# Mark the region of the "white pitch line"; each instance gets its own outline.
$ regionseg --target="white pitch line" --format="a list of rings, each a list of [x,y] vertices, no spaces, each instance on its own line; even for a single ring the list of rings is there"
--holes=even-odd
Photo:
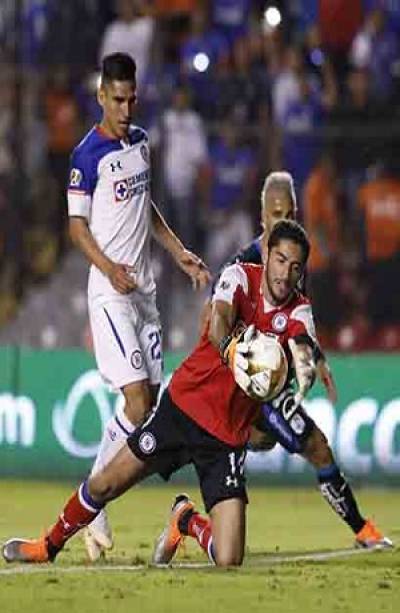
[[[104,565],[60,566],[47,564],[45,565],[23,565],[11,566],[7,568],[0,568],[0,576],[8,576],[32,574],[44,574],[48,573],[61,574],[86,573],[131,572],[158,569],[203,569],[212,568],[212,565],[206,562],[202,563],[190,562],[186,563],[182,562],[170,566],[166,565],[152,566],[143,564],[133,565]],[[249,556],[248,562],[244,567],[268,566],[300,562],[316,562],[339,558],[343,558],[356,555],[373,553],[378,550],[358,549],[341,549],[341,550],[288,555],[278,554],[272,554],[260,557],[253,557]]]
[[[354,548],[350,549],[344,549],[331,551],[313,552],[302,554],[291,554],[287,555],[283,554],[273,554],[260,557],[250,557],[248,561],[250,567],[259,563],[267,566],[277,564],[282,564],[294,562],[305,562],[310,561],[315,562],[328,560],[338,558],[343,558],[363,554],[368,554],[383,550],[383,548],[371,549]]]

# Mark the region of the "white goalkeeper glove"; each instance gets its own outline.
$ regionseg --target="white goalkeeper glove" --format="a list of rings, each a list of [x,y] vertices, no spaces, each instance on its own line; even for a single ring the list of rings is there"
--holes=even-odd
[[[236,383],[247,395],[255,400],[262,401],[268,393],[270,386],[270,380],[271,376],[270,372],[265,371],[254,374],[250,376],[248,373],[249,362],[247,357],[249,353],[251,343],[257,335],[258,332],[253,323],[243,332],[237,337],[223,339],[220,349],[222,359],[231,368]]]
[[[298,386],[298,390],[294,396],[295,404],[298,405],[303,401],[307,393],[312,386],[315,380],[316,368],[311,349],[306,345],[297,345],[294,339],[290,338],[288,341],[289,348],[292,354],[294,367]]]
[[[233,374],[235,381],[240,388],[247,393],[251,385],[251,381],[247,371],[249,364],[247,357],[249,350],[249,345],[256,332],[254,325],[250,325],[238,336],[226,337],[221,341],[220,352],[223,362],[229,366]]]

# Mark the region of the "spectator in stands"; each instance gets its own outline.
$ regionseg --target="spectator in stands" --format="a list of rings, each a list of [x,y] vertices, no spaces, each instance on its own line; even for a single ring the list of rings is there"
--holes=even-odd
[[[339,98],[339,102],[328,114],[327,122],[330,128],[335,146],[338,151],[341,164],[345,172],[344,176],[345,188],[350,204],[355,204],[357,191],[362,182],[366,180],[366,169],[374,163],[381,153],[380,149],[384,143],[384,137],[388,138],[388,132],[385,136],[385,109],[380,108],[370,96],[370,81],[368,71],[359,69],[351,69],[347,77],[345,94]]]
[[[158,17],[167,18],[171,18],[177,16],[189,16],[192,12],[196,10],[201,0],[153,0],[153,4],[155,12]]]
[[[60,202],[59,185],[47,173],[42,171],[32,178],[25,193],[26,203],[24,214],[24,260],[25,280],[35,282],[42,281],[50,275],[55,270],[59,253],[59,238],[57,231],[60,215],[58,208]]]
[[[388,28],[384,11],[375,9],[367,15],[363,26],[353,40],[350,56],[352,62],[355,67],[362,69],[368,68],[370,72],[371,89],[376,98],[387,99],[391,97],[393,90],[393,76],[396,70],[395,65],[400,59],[400,48],[398,38],[398,34]]]
[[[43,49],[46,40],[47,32],[52,14],[52,3],[32,0],[22,5],[21,26],[21,58],[26,67],[36,70],[42,65],[44,60]]]
[[[315,95],[318,91],[318,83],[315,77],[310,74],[306,69],[302,52],[300,47],[292,45],[286,48],[283,53],[283,65],[279,68],[279,72],[275,75],[272,90],[272,107],[274,120],[280,127],[284,124],[289,106],[300,101],[302,97],[301,86],[302,81],[307,81],[310,89]]]
[[[281,129],[282,150],[281,152],[282,162],[281,166],[289,171],[294,178],[296,190],[300,197],[300,215],[302,215],[302,192],[305,181],[318,159],[321,145],[321,136],[319,129],[323,120],[323,110],[321,97],[319,93],[314,93],[311,88],[307,77],[303,72],[296,77],[299,90],[299,99],[292,100],[288,105],[282,118]]]
[[[65,246],[65,236],[67,220],[67,215],[64,197],[65,189],[68,180],[70,153],[77,143],[82,132],[80,122],[78,106],[72,91],[69,70],[64,66],[60,66],[50,71],[44,99],[48,141],[47,140],[48,158],[48,163],[50,174],[57,187],[58,197],[58,217],[55,229],[60,241],[59,245],[61,253]]]
[[[270,103],[269,94],[271,83],[265,64],[262,71],[259,67],[252,63],[251,35],[238,39],[234,44],[232,51],[234,79],[236,91],[233,110],[235,118],[242,122],[249,125],[252,123],[257,125],[261,114],[269,111]]]
[[[165,212],[168,220],[176,229],[183,241],[191,248],[195,248],[199,213],[198,207],[202,200],[201,189],[202,184],[201,177],[207,162],[207,138],[204,126],[200,116],[191,108],[189,93],[186,87],[180,86],[174,93],[171,106],[163,114],[159,129],[154,133],[155,143],[162,146],[162,162]]]
[[[68,65],[73,74],[78,74],[90,67],[94,67],[97,62],[98,49],[105,23],[110,19],[110,2],[104,2],[97,0],[68,0],[67,2],[30,0],[30,3],[24,1],[24,5],[35,2],[36,5],[43,4],[47,5],[47,22],[46,35],[40,46],[40,53],[44,66],[48,67],[63,64]],[[40,29],[44,25],[38,20],[34,27]]]
[[[216,66],[210,81],[210,90],[212,94],[206,110],[206,118],[212,121],[222,120],[228,115],[241,124],[245,124],[257,130],[261,107],[267,104],[270,84],[266,68],[261,72],[252,62],[252,58],[250,42],[250,38],[240,38],[234,44],[231,55],[223,58]]]
[[[304,224],[310,238],[311,248],[307,269],[309,276],[312,299],[316,321],[319,326],[330,328],[337,323],[340,309],[332,307],[337,298],[336,269],[337,258],[341,251],[340,236],[339,199],[337,173],[335,162],[331,154],[324,154],[309,176],[305,184],[303,201],[304,213]]]
[[[150,63],[155,29],[155,20],[146,9],[146,3],[142,0],[115,0],[115,4],[116,18],[105,29],[100,49],[100,61],[107,55],[116,52],[128,53],[135,61],[137,66],[137,86],[140,93],[144,77]]]
[[[209,191],[208,206],[205,212],[207,237],[206,256],[211,269],[216,272],[227,259],[240,248],[251,240],[253,233],[251,218],[251,199],[255,191],[255,184],[257,169],[257,161],[253,148],[241,145],[235,123],[228,117],[219,129],[216,139],[210,145],[208,177],[209,181]]]
[[[225,38],[231,48],[239,38],[244,37],[248,34],[249,24],[252,6],[251,0],[211,0],[211,22],[216,28]]]
[[[207,11],[204,6],[200,6],[191,16],[190,30],[186,39],[182,44],[180,50],[180,64],[181,74],[185,81],[192,91],[194,107],[202,114],[207,114],[207,108],[209,104],[213,104],[213,92],[210,88],[214,71],[219,63],[228,61],[229,55],[229,48],[225,39],[215,28],[210,28]]]
[[[335,69],[335,73],[341,81],[346,74],[348,61],[348,53],[354,37],[359,27],[361,26],[363,17],[363,0],[317,0],[318,8],[318,13],[317,24],[321,40],[321,46],[324,51],[329,57]],[[305,4],[309,4],[309,0],[301,0]]]
[[[372,321],[375,325],[392,323],[400,320],[400,293],[393,285],[400,277],[400,177],[398,172],[386,165],[381,168],[376,178],[362,185],[358,193],[358,203],[360,214],[364,227],[364,251],[369,292],[368,301],[368,307]]]

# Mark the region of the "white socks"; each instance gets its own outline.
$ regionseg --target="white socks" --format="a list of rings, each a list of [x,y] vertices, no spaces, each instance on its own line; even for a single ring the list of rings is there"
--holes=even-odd
[[[128,437],[135,429],[135,427],[126,416],[123,407],[119,407],[115,414],[108,422],[104,430],[103,436],[99,446],[98,452],[93,466],[91,472],[92,475],[100,471],[104,466],[108,464],[122,447]]]

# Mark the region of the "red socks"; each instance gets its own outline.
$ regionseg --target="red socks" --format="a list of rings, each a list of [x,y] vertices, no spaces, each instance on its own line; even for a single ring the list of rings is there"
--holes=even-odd
[[[55,549],[60,550],[68,539],[73,536],[77,531],[91,523],[98,513],[101,508],[89,495],[87,492],[86,482],[84,482],[68,501],[54,526],[50,530],[48,536],[50,543]]]
[[[209,518],[203,517],[195,511],[190,518],[188,524],[188,535],[196,539],[201,547],[206,553],[211,561],[215,563],[212,541],[212,537],[211,522]]]

